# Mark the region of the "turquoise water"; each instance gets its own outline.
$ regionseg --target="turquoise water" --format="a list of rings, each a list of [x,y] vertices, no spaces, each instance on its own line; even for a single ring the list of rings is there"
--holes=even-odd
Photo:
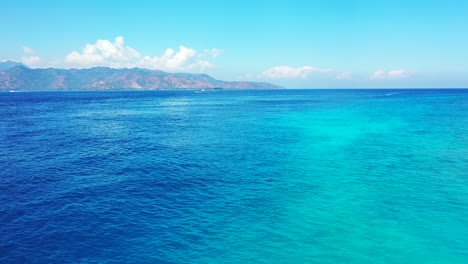
[[[468,263],[468,90],[278,90],[274,91],[231,91],[75,92],[0,93],[0,263],[92,263],[96,262],[179,263]]]

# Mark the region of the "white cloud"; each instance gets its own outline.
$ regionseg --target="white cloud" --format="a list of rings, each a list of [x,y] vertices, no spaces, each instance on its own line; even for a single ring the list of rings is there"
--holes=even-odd
[[[262,77],[273,78],[273,79],[286,78],[307,78],[311,73],[316,72],[322,73],[331,72],[331,70],[329,69],[325,69],[317,68],[310,66],[305,66],[294,68],[295,67],[285,66],[276,66],[264,71],[261,75]]]
[[[195,63],[190,65],[190,68],[195,69],[201,69],[199,70],[204,71],[206,69],[213,68],[216,66],[211,63],[207,61],[201,60]]]
[[[413,73],[405,70],[392,70],[388,72],[388,75],[390,79],[400,79],[407,78],[413,75]]]
[[[23,56],[21,59],[22,63],[28,66],[33,66],[37,65],[40,61],[41,60],[39,56]]]
[[[383,70],[378,70],[369,78],[372,80],[386,79],[387,77],[387,75],[385,71]]]
[[[28,54],[34,54],[35,52],[32,48],[25,46],[23,46],[22,49],[23,49],[23,53]]]
[[[401,69],[399,70],[391,70],[387,72],[387,71],[382,70],[378,70],[375,72],[373,74],[370,78],[372,80],[396,80],[408,78],[412,76],[413,74],[414,73]]]
[[[251,73],[247,73],[245,74],[240,75],[235,79],[244,80],[255,80],[256,78],[257,77],[253,74]]]
[[[214,58],[216,58],[220,56],[224,51],[224,50],[214,48],[212,49],[206,49],[205,48],[204,53],[209,55]]]
[[[132,48],[124,45],[124,38],[120,36],[113,42],[106,40],[99,40],[94,44],[87,44],[83,49],[81,53],[74,51],[66,56],[65,61],[67,67],[75,67],[79,68],[86,67],[104,66],[118,68],[126,68],[139,67],[153,69],[172,71],[187,70],[204,70],[215,66],[210,61],[201,59],[202,55],[197,57],[197,50],[180,45],[178,51],[171,48],[166,49],[162,55],[158,56],[142,56],[139,52]],[[216,49],[207,49],[201,54],[215,58],[221,55],[222,50]]]
[[[124,67],[131,61],[140,57],[140,54],[135,50],[127,46],[124,46],[124,37],[118,36],[113,43],[108,40],[99,40],[94,44],[87,44],[81,53],[74,51],[66,56],[65,61],[69,65],[77,67],[102,66],[117,67]]]
[[[35,52],[32,48],[25,46],[22,47],[23,53],[24,54],[21,58],[21,62],[26,65],[32,67],[37,65],[41,60],[39,56],[34,55],[35,53]]]
[[[335,78],[338,80],[352,80],[352,72],[350,71],[345,71],[341,73]]]
[[[206,61],[195,61],[194,58],[197,52],[193,49],[183,46],[179,46],[179,50],[177,52],[170,48],[166,49],[165,53],[161,56],[156,56],[151,58],[150,56],[145,56],[142,60],[137,63],[140,67],[155,69],[170,70],[180,70],[190,68],[194,68],[198,64],[205,68],[211,64]]]

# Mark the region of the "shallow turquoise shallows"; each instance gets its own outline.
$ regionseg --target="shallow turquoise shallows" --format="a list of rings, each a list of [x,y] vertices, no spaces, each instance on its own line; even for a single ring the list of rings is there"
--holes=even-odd
[[[468,90],[441,90],[314,90],[99,92],[56,92],[0,93],[0,263],[287,263],[437,263],[468,264]]]

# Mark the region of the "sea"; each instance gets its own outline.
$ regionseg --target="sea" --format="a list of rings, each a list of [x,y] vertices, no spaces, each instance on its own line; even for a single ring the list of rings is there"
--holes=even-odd
[[[468,264],[468,89],[350,89],[339,90],[202,90],[61,92],[0,92],[0,263],[358,263],[385,263]]]

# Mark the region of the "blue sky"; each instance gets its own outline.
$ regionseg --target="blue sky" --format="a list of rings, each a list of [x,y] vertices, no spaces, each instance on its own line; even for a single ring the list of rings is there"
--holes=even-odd
[[[207,73],[218,79],[233,80],[266,81],[293,88],[416,87],[468,87],[468,1],[459,0],[391,1],[350,0],[296,1],[202,1],[35,1],[7,0],[2,2],[0,60],[10,60],[21,61],[31,67],[47,67],[84,68],[96,66],[125,67],[141,67],[177,72]]]

